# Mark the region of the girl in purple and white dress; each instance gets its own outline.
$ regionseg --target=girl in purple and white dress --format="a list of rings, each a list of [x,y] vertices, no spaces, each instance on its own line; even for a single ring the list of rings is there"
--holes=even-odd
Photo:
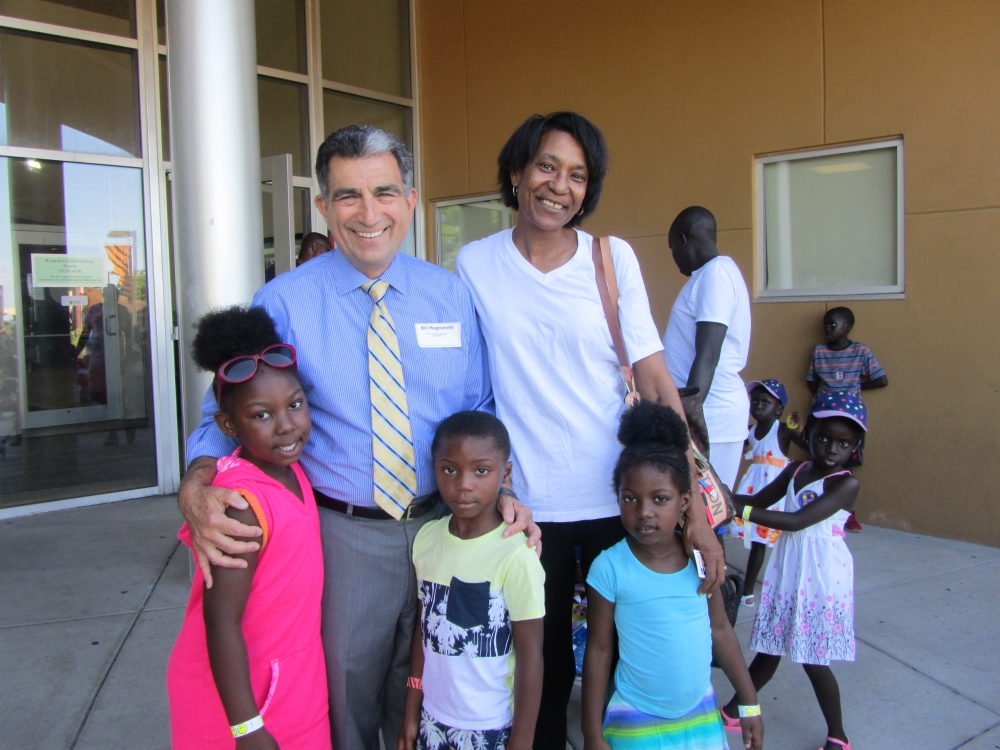
[[[842,467],[862,443],[866,429],[866,410],[858,395],[847,392],[818,393],[804,431],[812,461],[791,463],[772,483],[753,496],[737,495],[733,498],[743,519],[782,531],[766,569],[760,602],[749,646],[758,653],[748,669],[758,691],[772,678],[783,655],[804,666],[828,726],[824,750],[851,749],[843,728],[839,687],[829,664],[832,660],[853,661],[855,656],[853,580],[853,559],[845,541],[844,526],[857,499],[859,481]],[[739,731],[736,697],[721,710],[726,729]],[[784,512],[765,510],[784,498]]]

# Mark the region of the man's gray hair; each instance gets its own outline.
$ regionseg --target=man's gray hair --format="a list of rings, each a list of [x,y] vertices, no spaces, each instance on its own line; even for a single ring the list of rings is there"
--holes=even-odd
[[[340,129],[329,135],[318,150],[315,167],[316,174],[323,199],[329,199],[329,163],[332,158],[357,159],[375,157],[389,152],[395,158],[401,174],[404,192],[409,193],[413,185],[414,164],[412,155],[404,143],[397,136],[371,125],[351,125]]]

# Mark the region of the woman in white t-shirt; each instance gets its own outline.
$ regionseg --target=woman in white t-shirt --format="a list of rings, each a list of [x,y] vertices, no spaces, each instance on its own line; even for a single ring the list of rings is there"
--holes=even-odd
[[[462,248],[455,269],[471,289],[487,345],[497,413],[512,435],[513,484],[518,497],[529,506],[543,534],[542,563],[546,573],[545,664],[542,701],[534,743],[535,750],[566,750],[566,709],[575,674],[571,637],[571,610],[576,571],[574,547],[580,547],[584,577],[596,555],[625,537],[610,479],[620,448],[616,436],[624,405],[625,388],[596,282],[591,236],[575,228],[597,207],[608,161],[604,138],[594,125],[577,113],[563,112],[531,117],[516,130],[500,153],[498,176],[505,205],[518,210],[517,226]],[[636,256],[627,242],[611,237],[610,244],[620,296],[620,324],[641,398],[660,401],[683,415],[680,399],[665,362]],[[687,525],[689,542],[700,550],[721,580],[722,554],[702,514]]]

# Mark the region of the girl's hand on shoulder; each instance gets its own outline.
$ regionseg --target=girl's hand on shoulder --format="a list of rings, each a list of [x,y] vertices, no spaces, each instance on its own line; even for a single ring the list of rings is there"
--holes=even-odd
[[[278,744],[272,735],[268,731],[265,726],[236,740],[236,750],[280,750]]]
[[[748,750],[760,750],[763,746],[764,729],[762,717],[758,715],[753,717],[741,718],[740,722],[744,747]]]

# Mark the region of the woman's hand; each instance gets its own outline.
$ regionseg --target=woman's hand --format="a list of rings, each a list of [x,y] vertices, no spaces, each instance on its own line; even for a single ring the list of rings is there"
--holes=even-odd
[[[698,594],[709,594],[719,588],[725,580],[726,569],[724,556],[721,544],[706,518],[701,497],[699,496],[692,502],[693,510],[687,514],[687,520],[683,528],[683,540],[687,554],[693,557],[693,550],[697,549],[701,553],[705,566],[705,578],[698,590]]]
[[[213,585],[211,565],[228,568],[246,568],[246,561],[229,556],[257,551],[261,547],[257,542],[237,542],[233,537],[259,537],[264,532],[258,527],[248,526],[226,516],[226,508],[232,507],[244,510],[250,506],[238,492],[210,485],[215,475],[215,458],[201,457],[191,463],[178,491],[178,506],[189,526],[193,546],[208,589]]]
[[[740,722],[744,747],[748,750],[760,750],[763,746],[764,727],[761,715],[751,717],[741,718]]]
[[[505,538],[520,532],[524,532],[528,538],[527,544],[535,550],[536,554],[540,557],[542,549],[540,528],[534,523],[531,510],[516,498],[503,494],[498,497],[497,507],[508,527],[502,533]]]

